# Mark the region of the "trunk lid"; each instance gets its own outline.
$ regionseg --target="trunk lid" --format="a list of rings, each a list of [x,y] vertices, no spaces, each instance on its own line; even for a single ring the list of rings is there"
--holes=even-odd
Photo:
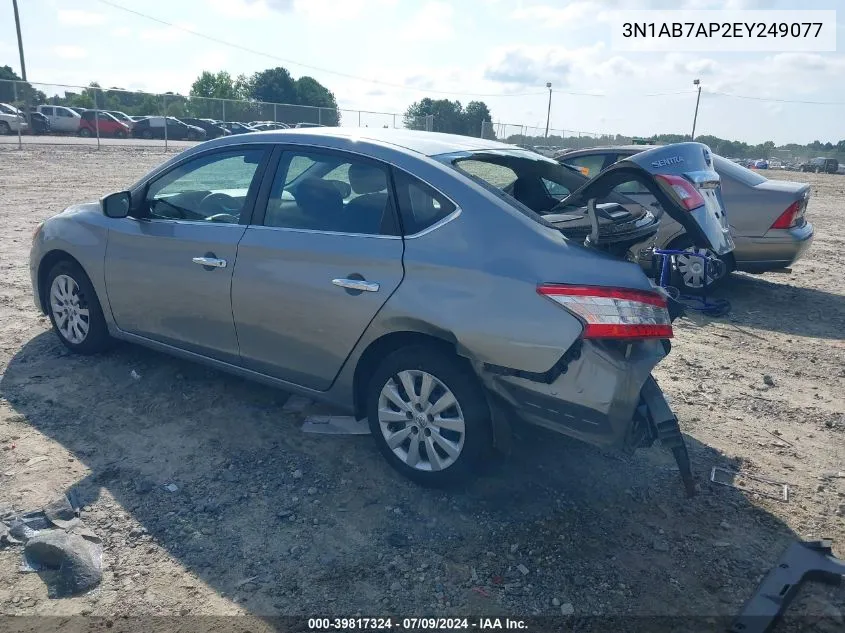
[[[658,147],[633,155],[613,164],[570,195],[566,202],[573,204],[585,204],[591,199],[602,199],[609,195],[613,189],[621,184],[633,181],[641,184],[657,199],[664,211],[681,224],[696,245],[710,250],[719,255],[724,255],[732,251],[734,247],[721,194],[720,178],[713,165],[712,152],[705,144],[690,142]]]

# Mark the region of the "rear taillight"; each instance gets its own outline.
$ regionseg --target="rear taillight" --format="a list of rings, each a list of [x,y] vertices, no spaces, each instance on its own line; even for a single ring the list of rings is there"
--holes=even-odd
[[[788,229],[794,227],[797,223],[802,211],[802,201],[796,201],[789,206],[777,219],[770,228],[773,229]]]
[[[601,339],[621,339],[672,338],[673,334],[666,298],[661,294],[654,292],[617,288],[566,285],[558,284],[543,284],[538,287],[537,292],[557,303],[581,319],[586,324],[583,333],[584,338]]]
[[[680,176],[672,175],[655,175],[654,177],[664,188],[669,194],[673,196],[680,205],[688,211],[691,211],[705,204],[704,199],[694,185],[684,178]]]

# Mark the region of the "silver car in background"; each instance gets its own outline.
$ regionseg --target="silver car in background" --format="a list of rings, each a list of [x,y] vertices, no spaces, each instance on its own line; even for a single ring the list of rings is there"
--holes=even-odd
[[[805,254],[813,240],[815,227],[804,218],[810,194],[810,184],[768,179],[721,156],[713,155],[714,170],[720,174],[723,199],[736,249],[724,259],[727,272],[734,270],[755,273],[761,273],[787,268]],[[558,161],[579,169],[588,177],[593,177],[617,161],[657,146],[634,145],[630,146],[601,147],[561,152],[555,156]],[[675,283],[685,291],[698,292],[704,287],[705,271],[701,258],[693,256],[677,256]],[[694,247],[682,226],[671,218],[663,216],[656,242],[657,247],[705,252]],[[649,192],[636,183],[627,183],[617,188],[617,192],[652,209],[655,215],[662,216],[660,206]],[[708,275],[708,284],[720,281]],[[651,263],[650,258],[642,263],[648,267]]]
[[[125,191],[70,208],[44,222],[34,234],[30,265],[36,306],[49,316],[62,343],[77,353],[103,351],[113,338],[134,342],[332,403],[368,421],[380,450],[396,469],[420,483],[437,485],[459,480],[507,439],[511,419],[534,423],[600,446],[635,449],[659,439],[674,451],[690,491],[689,463],[678,425],[649,372],[668,352],[672,329],[667,301],[636,264],[570,240],[527,207],[488,181],[504,169],[526,186],[563,187],[572,172],[552,160],[504,144],[468,137],[405,131],[321,128],[264,132],[222,137],[196,146],[170,159]],[[700,190],[677,169],[653,182],[669,213],[721,254],[731,248],[730,237],[710,202],[717,189]],[[672,150],[718,186],[706,146],[688,142]],[[574,210],[579,194],[593,208],[603,183],[592,181],[560,203]],[[649,183],[650,171],[631,161],[625,171]]]

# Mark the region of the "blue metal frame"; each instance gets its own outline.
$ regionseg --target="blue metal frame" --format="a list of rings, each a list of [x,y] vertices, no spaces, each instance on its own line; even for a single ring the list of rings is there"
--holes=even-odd
[[[681,255],[698,257],[702,259],[705,267],[703,294],[699,297],[679,294],[677,300],[687,308],[699,311],[712,316],[722,316],[730,312],[731,307],[729,302],[725,299],[718,299],[714,301],[707,301],[707,269],[716,262],[720,265],[724,265],[719,259],[700,253],[682,250],[670,249],[655,249],[653,253],[660,258],[660,272],[658,280],[659,286],[665,289],[670,287],[671,273],[671,264],[673,256]]]

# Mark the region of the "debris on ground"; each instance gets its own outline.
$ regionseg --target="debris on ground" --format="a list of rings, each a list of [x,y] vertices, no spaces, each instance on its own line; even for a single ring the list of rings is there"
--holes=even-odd
[[[38,534],[28,540],[24,548],[24,560],[29,567],[36,571],[57,570],[58,574],[54,577],[45,578],[48,584],[52,584],[51,590],[52,597],[59,597],[81,593],[98,585],[102,578],[102,556],[100,547],[79,535],[59,530],[49,530]]]
[[[141,374],[134,369],[132,369],[130,373],[131,378],[132,378],[137,381],[141,379]]]
[[[370,435],[369,423],[365,420],[360,421],[351,416],[327,415],[310,415],[306,417],[302,427],[302,431],[307,433],[333,435]]]
[[[169,483],[164,486],[164,489],[169,492],[174,493],[178,491],[178,487],[177,485],[173,483]]]

